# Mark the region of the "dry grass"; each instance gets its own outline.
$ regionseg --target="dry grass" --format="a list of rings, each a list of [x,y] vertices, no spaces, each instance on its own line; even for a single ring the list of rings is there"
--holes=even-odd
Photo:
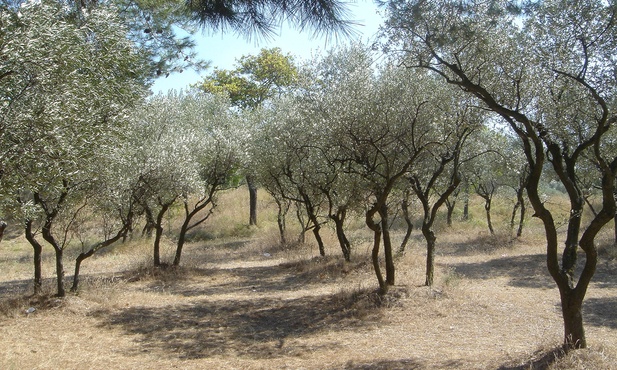
[[[225,194],[219,212],[201,233],[207,236],[187,244],[181,268],[152,269],[149,242],[137,239],[114,247],[84,263],[82,288],[79,294],[56,300],[53,296],[53,254],[45,252],[45,294],[34,297],[30,295],[30,248],[19,238],[2,241],[0,252],[0,364],[1,369],[157,369],[166,368],[285,369],[617,369],[617,264],[608,245],[586,299],[585,315],[589,349],[565,354],[558,350],[562,333],[557,290],[545,270],[540,226],[530,220],[522,240],[513,240],[508,230],[499,230],[496,236],[486,234],[485,225],[455,224],[450,230],[443,225],[438,233],[436,286],[424,287],[424,243],[416,230],[406,253],[397,257],[397,284],[385,298],[376,293],[376,280],[368,258],[370,234],[363,230],[351,230],[355,247],[352,263],[343,262],[333,235],[326,230],[327,257],[318,257],[314,244],[279,246],[271,209],[265,213],[260,227],[242,230],[241,194]],[[168,240],[163,245],[164,260],[170,260],[174,244]]]

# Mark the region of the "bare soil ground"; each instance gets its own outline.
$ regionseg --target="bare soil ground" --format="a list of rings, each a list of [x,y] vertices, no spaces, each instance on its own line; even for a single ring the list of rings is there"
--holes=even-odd
[[[603,258],[587,295],[584,314],[590,349],[564,357],[554,350],[563,341],[558,292],[546,271],[542,243],[535,240],[510,243],[482,235],[468,235],[454,231],[438,237],[437,284],[431,288],[423,286],[425,257],[419,235],[406,254],[397,258],[397,284],[385,298],[375,294],[376,280],[362,246],[351,263],[344,264],[334,249],[328,258],[314,258],[307,246],[294,250],[276,249],[257,239],[228,239],[190,244],[184,254],[191,257],[182,268],[150,269],[147,260],[136,262],[125,257],[147,254],[136,245],[119,247],[84,263],[84,284],[80,293],[60,300],[51,296],[29,297],[29,249],[3,240],[0,255],[0,345],[0,369],[422,369],[617,369],[617,262]],[[45,265],[46,272],[52,273],[52,265]],[[54,285],[50,275],[47,290]],[[25,313],[30,306],[36,311]]]

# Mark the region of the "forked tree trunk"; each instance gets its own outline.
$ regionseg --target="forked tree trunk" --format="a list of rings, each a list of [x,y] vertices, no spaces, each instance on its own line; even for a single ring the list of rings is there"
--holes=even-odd
[[[318,219],[316,214],[315,209],[309,197],[302,189],[298,189],[303,199],[303,201],[308,218],[313,225],[312,231],[317,242],[320,255],[323,257],[325,256],[325,249],[323,241],[320,235],[321,226]]]
[[[379,261],[379,254],[381,239],[381,226],[373,221],[373,217],[375,213],[375,209],[370,209],[372,210],[367,211],[366,218],[366,223],[369,228],[373,231],[374,235],[374,239],[372,251],[371,255],[372,259],[373,268],[377,278],[379,286],[379,293],[383,295],[387,294],[388,290],[388,286],[381,272],[381,269]]]
[[[324,257],[325,255],[325,247],[322,239],[320,235],[320,231],[321,227],[318,223],[313,227],[312,231],[317,242],[320,255],[320,256]]]
[[[153,263],[155,267],[161,266],[160,250],[160,246],[162,237],[164,230],[163,225],[163,219],[165,214],[173,202],[174,204],[175,198],[173,201],[166,203],[159,202],[161,207],[157,215],[155,227],[155,238],[153,246]]]
[[[393,259],[392,245],[389,230],[389,217],[387,204],[383,203],[378,212],[381,218],[381,222],[382,236],[384,247],[384,255],[386,270],[386,284],[393,286],[395,283],[395,267]]]
[[[406,232],[404,237],[399,248],[399,253],[403,253],[405,250],[413,230],[413,224],[410,217],[408,199],[403,199],[401,207],[406,225]]]
[[[485,206],[484,204],[486,215],[487,223],[490,234],[493,235],[495,234],[491,218],[491,209],[492,197],[489,197],[485,198]]]
[[[213,201],[213,197],[217,190],[219,184],[213,184],[207,194],[197,201],[191,210],[189,206],[189,200],[185,197],[183,201],[184,215],[184,219],[178,236],[178,240],[176,246],[176,250],[173,262],[173,266],[179,266],[181,259],[184,244],[186,240],[186,236],[189,231],[206,221],[211,216],[216,205]],[[201,214],[201,217],[196,217]]]
[[[94,245],[87,251],[80,253],[76,259],[75,268],[75,272],[73,278],[73,284],[71,288],[71,292],[77,292],[80,280],[80,271],[81,263],[86,259],[91,257],[98,251],[111,245],[121,239],[125,238],[127,234],[131,229],[132,218],[132,214],[128,216],[128,220],[125,220],[123,227],[113,236],[109,237],[105,240],[98,243]]]
[[[342,251],[343,257],[348,262],[352,259],[350,258],[351,252],[351,246],[349,241],[345,234],[344,229],[344,222],[346,217],[346,213],[345,209],[339,209],[337,213],[329,216],[334,221],[337,238]]]
[[[300,226],[300,232],[297,239],[298,243],[304,244],[306,240],[307,222],[302,214],[301,206],[300,206],[298,202],[295,203],[296,209],[296,217]]]
[[[25,232],[25,236],[27,240],[33,248],[34,278],[34,288],[33,286],[34,294],[36,295],[41,293],[42,283],[42,246],[36,239],[32,230],[32,220],[26,220]]]

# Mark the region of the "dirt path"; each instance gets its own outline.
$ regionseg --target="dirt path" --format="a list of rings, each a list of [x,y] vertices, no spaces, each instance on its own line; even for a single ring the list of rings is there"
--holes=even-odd
[[[322,260],[290,261],[284,252],[264,252],[241,242],[214,247],[190,246],[186,253],[203,262],[177,272],[172,270],[151,274],[128,274],[114,280],[101,280],[99,286],[91,285],[88,292],[59,301],[50,300],[33,314],[0,319],[0,369],[160,369],[164,368],[197,369],[215,368],[240,369],[513,369],[535,356],[537,350],[550,348],[561,342],[561,323],[557,291],[545,272],[543,255],[528,247],[519,247],[499,252],[481,253],[449,248],[439,258],[438,284],[433,290],[422,286],[424,257],[420,251],[412,251],[398,261],[397,285],[386,299],[381,300],[373,293],[376,282],[368,265],[360,264],[342,266],[337,258]],[[589,343],[611,351],[617,348],[617,281],[615,265],[606,263],[601,265],[588,295],[585,311]]]

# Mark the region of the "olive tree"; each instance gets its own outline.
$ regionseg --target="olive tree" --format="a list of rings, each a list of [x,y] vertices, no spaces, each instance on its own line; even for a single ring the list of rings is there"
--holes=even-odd
[[[251,115],[254,110],[261,108],[269,101],[281,95],[293,87],[297,79],[297,68],[291,55],[283,53],[279,47],[270,49],[262,49],[258,55],[247,55],[236,60],[236,68],[229,70],[224,70],[216,68],[195,85],[199,89],[212,93],[222,93],[228,95],[232,104],[237,107],[244,110],[246,115]],[[247,159],[245,168],[247,185],[249,192],[249,225],[257,225],[257,185],[255,179],[255,172],[251,158]]]
[[[97,150],[116,141],[124,127],[126,113],[143,94],[142,66],[143,60],[126,39],[126,32],[114,8],[102,7],[87,13],[81,13],[79,22],[73,22],[71,11],[55,2],[25,2],[17,11],[2,10],[0,24],[0,49],[4,58],[0,70],[0,150],[3,194],[8,202],[15,201],[23,207],[26,236],[35,250],[35,264],[40,264],[41,242],[37,240],[37,229],[45,241],[54,248],[56,255],[57,295],[65,295],[64,285],[63,251],[71,240],[69,230],[96,177],[90,166],[104,151]],[[40,265],[35,267],[35,291],[40,287]]]
[[[498,114],[520,140],[530,170],[525,190],[536,215],[543,222],[546,238],[548,271],[559,288],[564,326],[564,344],[566,348],[582,348],[587,346],[583,325],[582,304],[596,267],[598,257],[594,239],[603,226],[615,216],[615,199],[613,193],[617,160],[614,152],[606,151],[607,134],[617,117],[614,112],[615,80],[615,56],[617,49],[616,6],[613,2],[595,1],[567,1],[557,0],[534,2],[522,8],[509,1],[389,1],[387,28],[390,50],[399,50],[400,61],[409,67],[424,69],[442,77],[444,82],[457,86],[477,99],[488,109]],[[559,260],[559,241],[556,224],[549,206],[543,202],[538,189],[545,164],[550,164],[555,175],[565,188],[570,202],[570,212],[565,243]],[[582,227],[583,194],[577,175],[577,166],[584,154],[593,159],[602,182],[602,207],[586,226]],[[576,270],[579,246],[586,256],[582,270]]]
[[[166,95],[158,95],[151,98],[133,115],[129,139],[126,144],[125,158],[130,161],[136,175],[132,185],[136,199],[146,215],[146,223],[152,222],[155,233],[153,245],[153,261],[155,266],[162,265],[160,252],[165,216],[176,202],[181,201],[184,217],[178,237],[174,266],[179,264],[187,232],[206,221],[213,211],[216,194],[229,183],[229,179],[236,167],[237,150],[235,138],[232,134],[233,120],[226,97],[193,91],[186,93],[171,92]]]
[[[430,102],[434,106],[431,129],[428,133],[433,143],[422,154],[414,167],[410,169],[406,177],[422,206],[423,214],[423,220],[421,230],[427,244],[426,276],[425,285],[429,286],[433,285],[434,271],[434,263],[436,244],[436,237],[433,226],[440,208],[458,187],[461,181],[460,169],[462,161],[462,156],[467,139],[474,131],[480,123],[480,114],[464,99],[456,100],[459,96],[449,89],[439,89],[437,87],[433,90],[434,100]]]
[[[320,122],[319,128],[322,135],[331,138],[337,161],[341,163],[344,171],[360,179],[359,183],[368,193],[365,220],[374,235],[372,254],[373,265],[379,284],[381,293],[385,293],[395,280],[395,270],[390,232],[390,214],[388,210],[388,199],[396,184],[411,168],[419,156],[431,142],[430,134],[431,110],[428,102],[430,93],[425,74],[399,68],[391,65],[377,66],[370,52],[362,46],[355,46],[330,54],[320,63],[315,64],[314,86],[306,89],[307,106],[304,111],[316,122]],[[379,257],[382,241],[384,248],[386,275],[385,280],[381,272]]]

